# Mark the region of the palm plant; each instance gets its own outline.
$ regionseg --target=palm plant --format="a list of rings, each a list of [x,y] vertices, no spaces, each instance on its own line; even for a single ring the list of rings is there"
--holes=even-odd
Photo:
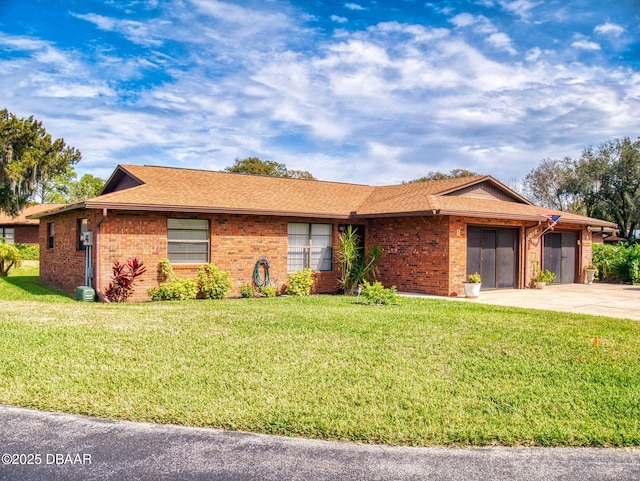
[[[352,226],[348,226],[340,236],[340,241],[337,247],[336,253],[338,262],[342,265],[342,277],[338,280],[339,286],[345,293],[353,293],[361,283],[365,282],[371,277],[375,278],[378,272],[377,263],[381,254],[381,250],[380,245],[375,245],[369,248],[364,256],[360,248],[360,237]]]

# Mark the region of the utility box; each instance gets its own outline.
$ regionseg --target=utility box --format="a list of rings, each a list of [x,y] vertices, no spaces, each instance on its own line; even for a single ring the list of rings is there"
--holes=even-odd
[[[76,300],[82,302],[94,302],[95,298],[95,291],[93,288],[86,286],[81,286],[77,287],[76,286],[75,297]]]

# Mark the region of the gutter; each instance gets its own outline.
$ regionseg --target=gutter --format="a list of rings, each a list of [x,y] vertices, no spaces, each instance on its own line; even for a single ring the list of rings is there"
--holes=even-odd
[[[94,240],[95,240],[94,252],[95,256],[95,264],[94,281],[96,294],[98,298],[101,302],[109,303],[109,301],[101,290],[100,279],[100,227],[102,223],[106,218],[108,213],[108,209],[103,207],[102,212],[102,217],[100,217],[96,223]]]

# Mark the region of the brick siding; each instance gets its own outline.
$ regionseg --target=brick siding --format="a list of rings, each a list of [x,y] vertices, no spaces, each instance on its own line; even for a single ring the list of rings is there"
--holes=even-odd
[[[95,251],[92,263],[96,268],[98,290],[104,291],[111,280],[111,268],[115,260],[122,261],[136,257],[147,265],[147,273],[139,279],[133,301],[148,300],[147,289],[158,285],[158,263],[167,257],[167,218],[192,218],[209,220],[210,230],[210,261],[221,269],[230,271],[234,285],[233,295],[238,295],[238,287],[243,283],[251,283],[256,262],[262,257],[266,257],[271,264],[270,273],[271,284],[280,289],[287,283],[288,222],[333,223],[334,248],[338,240],[338,221],[267,216],[218,214],[214,215],[199,214],[111,211],[101,220],[101,212],[89,211],[64,213],[44,219],[40,228],[40,246],[47,246],[47,223],[55,222],[55,249],[44,249],[41,258],[41,280],[70,292],[84,283],[85,252],[77,250],[77,219],[88,218],[88,230],[95,232],[97,223],[101,222],[96,240],[99,244],[99,259],[96,267]],[[315,273],[314,293],[331,293],[336,292],[339,269],[334,261],[333,271]],[[200,264],[172,264],[176,276],[195,278]]]
[[[71,292],[84,283],[85,252],[78,249],[77,219],[88,218],[88,230],[95,232],[99,222],[99,260],[92,259],[92,264],[99,269],[98,289],[104,292],[111,279],[111,268],[115,260],[122,261],[138,257],[149,269],[138,284],[133,300],[148,300],[147,289],[158,285],[157,265],[167,256],[167,218],[194,218],[210,220],[210,262],[231,273],[234,285],[233,295],[238,295],[239,284],[252,282],[255,265],[260,257],[267,257],[271,263],[270,276],[273,285],[282,288],[287,282],[288,222],[332,223],[334,253],[339,238],[338,225],[345,221],[272,216],[213,214],[199,214],[111,211],[103,219],[101,211],[86,210],[63,213],[42,219],[39,232],[41,249],[41,280]],[[401,291],[449,296],[461,295],[466,277],[467,229],[469,225],[519,229],[518,241],[520,246],[517,263],[517,288],[529,287],[536,262],[542,259],[542,241],[539,236],[544,227],[516,221],[442,216],[408,216],[379,218],[357,223],[365,225],[366,248],[380,243],[382,252],[378,279],[387,287],[394,285]],[[333,271],[314,273],[314,293],[336,293],[340,269],[334,258]],[[581,245],[578,272],[591,260],[591,233],[584,229],[577,232]],[[173,264],[174,272],[180,277],[196,277],[198,265]],[[47,249],[47,225],[50,221],[55,223],[55,247]]]

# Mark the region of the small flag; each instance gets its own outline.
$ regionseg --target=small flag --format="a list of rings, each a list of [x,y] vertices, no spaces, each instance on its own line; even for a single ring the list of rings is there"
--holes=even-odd
[[[549,227],[550,227],[552,231],[559,221],[561,217],[560,215],[553,215],[549,214],[545,216],[547,217],[547,218],[550,223]]]

